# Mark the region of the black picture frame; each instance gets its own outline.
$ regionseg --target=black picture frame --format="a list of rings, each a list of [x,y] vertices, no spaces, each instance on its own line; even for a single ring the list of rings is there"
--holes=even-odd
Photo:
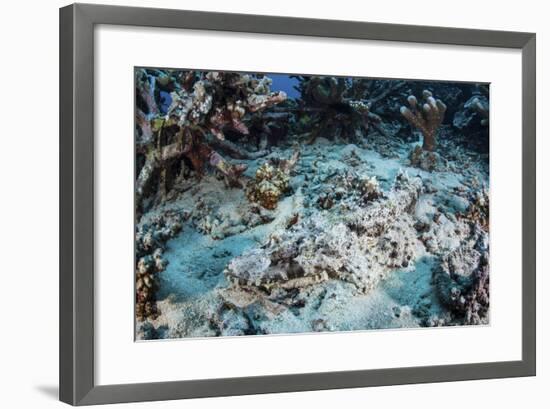
[[[251,15],[81,4],[73,4],[60,9],[60,400],[73,405],[82,405],[313,390],[526,376],[535,376],[536,360],[535,255],[536,249],[536,154],[536,89],[535,85],[536,37],[534,33],[479,30]],[[328,37],[348,39],[376,40],[518,49],[522,54],[522,339],[522,360],[515,361],[319,373],[240,377],[236,378],[113,385],[96,385],[94,379],[94,74],[94,27],[98,24],[245,32],[249,33]]]

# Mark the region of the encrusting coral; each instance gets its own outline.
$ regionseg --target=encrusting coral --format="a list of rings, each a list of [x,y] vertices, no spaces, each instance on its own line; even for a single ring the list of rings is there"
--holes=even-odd
[[[471,195],[470,200],[470,204],[466,212],[463,216],[465,219],[473,223],[477,223],[484,231],[489,232],[489,194],[488,189],[483,187],[481,190],[477,190]]]
[[[290,159],[286,160],[280,160],[278,164],[274,164],[270,162],[265,163],[256,171],[255,178],[248,183],[246,191],[246,195],[251,202],[258,203],[265,208],[271,210],[275,209],[280,198],[288,191],[289,187],[290,172],[294,167],[298,160],[300,155],[297,149]]]
[[[409,121],[409,123],[421,131],[423,135],[423,143],[422,150],[433,152],[436,147],[438,130],[444,118],[445,112],[447,108],[445,104],[439,99],[435,99],[430,91],[424,90],[422,94],[424,102],[420,108],[417,98],[412,94],[406,99],[410,107],[402,106],[400,109],[401,114]]]
[[[167,214],[153,218],[150,223],[143,224],[138,230],[136,234],[136,302],[135,306],[136,310],[136,319],[141,320],[148,318],[155,319],[158,315],[156,300],[156,294],[159,287],[158,278],[158,274],[166,268],[166,262],[162,257],[166,241],[175,236],[182,228],[181,219],[181,215],[167,213]]]
[[[422,150],[424,149],[421,146],[417,145],[411,151],[409,155],[410,165],[428,171],[433,171],[437,169],[440,162],[440,156],[435,152]]]
[[[359,174],[355,171],[341,172],[336,170],[322,181],[329,184],[330,189],[323,191],[319,193],[316,201],[319,208],[327,210],[332,208],[335,204],[340,204],[347,207],[350,202],[365,204],[376,200],[384,196],[378,180],[375,176],[370,176],[363,174]],[[321,177],[317,177],[313,180],[316,183],[321,181]]]
[[[463,324],[470,325],[487,324],[489,309],[489,254],[488,233],[474,226],[472,235],[468,240],[464,240],[460,247],[443,257],[440,266],[434,270],[433,277],[437,295],[443,304],[449,308]]]
[[[367,177],[360,180],[359,188],[362,195],[362,198],[365,203],[378,199],[382,196],[379,183],[375,176]]]

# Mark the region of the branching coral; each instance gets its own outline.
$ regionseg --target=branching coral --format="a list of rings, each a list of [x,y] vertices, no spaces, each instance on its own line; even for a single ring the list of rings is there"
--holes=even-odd
[[[169,190],[183,160],[188,160],[196,173],[201,174],[207,164],[214,168],[222,175],[228,186],[241,186],[239,179],[246,168],[245,164],[233,164],[224,159],[218,151],[222,151],[233,157],[242,158],[255,158],[268,152],[248,152],[225,138],[225,132],[230,131],[245,135],[249,134],[246,116],[268,108],[285,100],[287,96],[282,92],[272,93],[269,88],[270,82],[269,78],[236,73],[184,71],[177,72],[141,69],[136,71],[136,136],[138,156],[142,159],[138,163],[138,175],[136,183],[138,210],[143,204],[144,199],[158,192],[162,193]],[[164,114],[159,107],[161,101],[170,100],[170,103]],[[162,93],[157,90],[161,86],[165,89]]]
[[[447,108],[445,104],[439,99],[435,99],[430,91],[424,90],[422,94],[424,101],[420,109],[417,98],[412,94],[407,99],[409,107],[402,106],[400,110],[401,114],[408,120],[410,124],[419,129],[423,135],[423,150],[431,152],[435,150],[437,141],[437,132],[444,118],[445,112]]]
[[[289,189],[290,172],[298,161],[299,155],[298,149],[289,160],[280,160],[277,164],[266,162],[256,171],[255,178],[248,183],[246,192],[248,199],[252,202],[258,203],[265,208],[271,210],[275,209],[279,200]]]
[[[301,93],[302,104],[299,109],[300,118],[298,124],[305,128],[308,135],[308,142],[312,144],[318,136],[328,136],[332,138],[340,138],[348,140],[357,140],[357,134],[364,130],[365,135],[371,125],[382,133],[385,133],[380,127],[381,117],[371,111],[371,105],[397,88],[390,87],[384,90],[381,95],[374,96],[368,100],[366,94],[373,82],[369,80],[358,80],[348,81],[344,78],[332,77],[305,77],[301,76],[296,78],[301,82],[298,88]]]
[[[352,78],[351,81],[349,92],[350,97],[356,99],[368,99],[370,105],[374,107],[381,107],[378,103],[384,100],[391,95],[394,94],[407,84],[406,82],[401,80],[383,80],[359,78]]]

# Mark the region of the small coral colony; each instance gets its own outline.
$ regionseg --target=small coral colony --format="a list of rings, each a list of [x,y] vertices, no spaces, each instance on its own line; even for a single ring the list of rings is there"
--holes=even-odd
[[[165,69],[135,68],[136,219],[135,230],[135,294],[136,340],[158,339],[474,325],[489,324],[489,84]]]

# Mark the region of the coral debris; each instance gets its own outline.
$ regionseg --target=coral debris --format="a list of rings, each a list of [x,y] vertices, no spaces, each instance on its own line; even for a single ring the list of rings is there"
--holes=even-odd
[[[489,213],[489,87],[479,84],[335,77],[276,75],[141,68],[135,70],[136,218],[135,277],[136,337],[140,339],[220,336],[488,324],[490,316]],[[422,103],[413,96],[422,93]]]

